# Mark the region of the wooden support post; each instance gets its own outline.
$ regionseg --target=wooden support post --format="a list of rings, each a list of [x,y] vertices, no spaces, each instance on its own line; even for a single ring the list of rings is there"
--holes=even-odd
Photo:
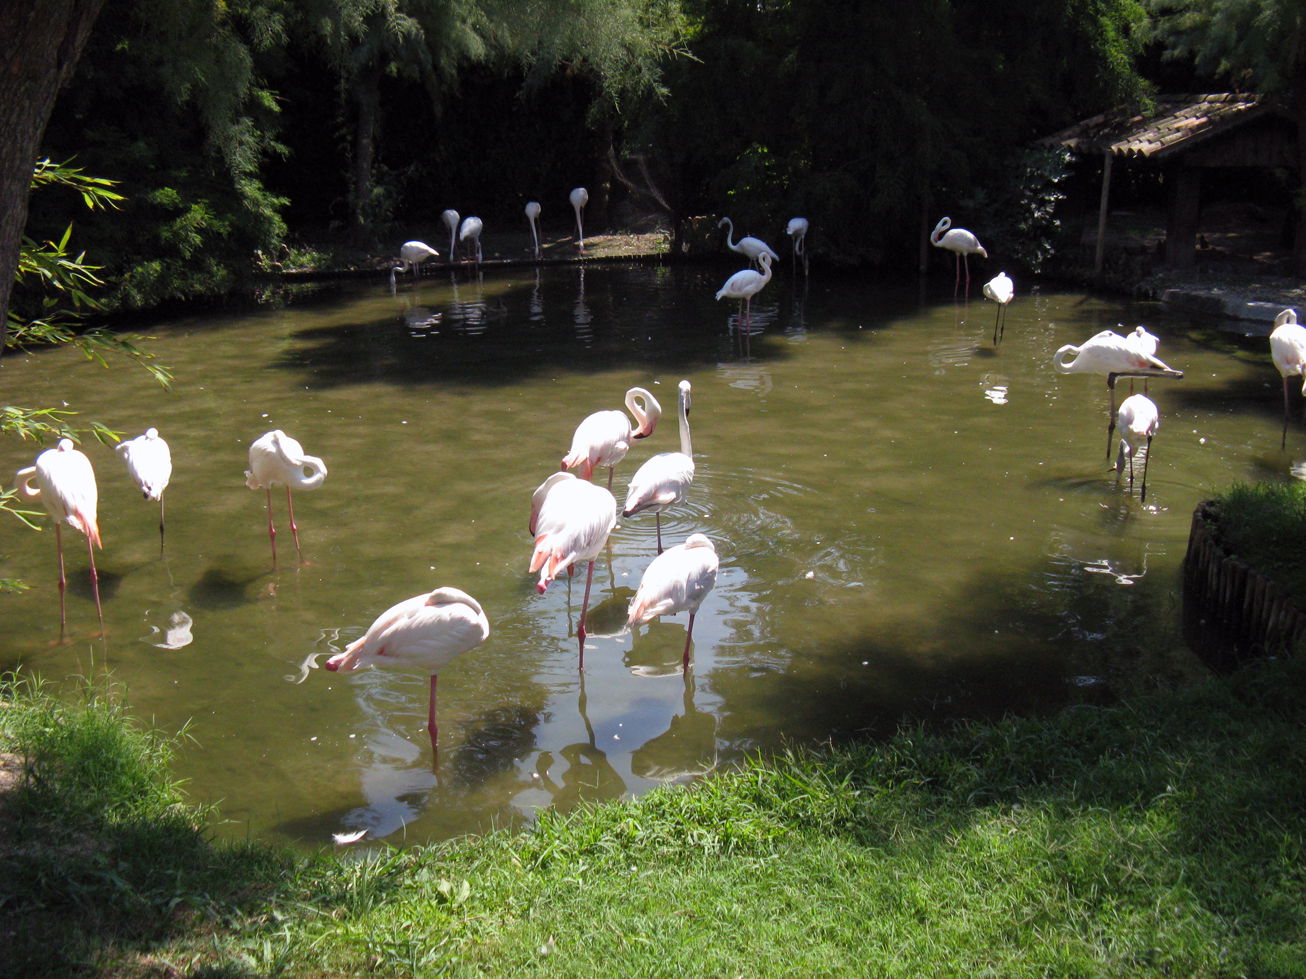
[[[1101,278],[1103,268],[1106,225],[1109,206],[1109,192],[1113,160],[1113,156],[1109,149],[1104,155],[1103,172],[1099,206],[1096,241],[1093,268],[1095,277]]]

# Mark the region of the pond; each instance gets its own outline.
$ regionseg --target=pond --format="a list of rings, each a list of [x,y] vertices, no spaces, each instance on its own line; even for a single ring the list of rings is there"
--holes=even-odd
[[[1018,282],[1000,344],[993,343],[994,305],[953,301],[951,276],[924,282],[813,271],[805,281],[785,263],[754,304],[748,333],[714,293],[735,266],[559,266],[436,273],[415,283],[355,282],[326,288],[279,308],[188,316],[155,328],[148,348],[177,373],[170,392],[129,366],[108,372],[65,349],[11,358],[0,369],[8,403],[67,406],[134,436],[155,425],[173,448],[165,550],[160,556],[157,506],[142,500],[113,450],[93,443],[104,548],[97,553],[107,636],[99,639],[82,536],[67,532],[69,640],[60,644],[54,534],[6,524],[0,573],[32,587],[6,597],[0,668],[34,670],[70,689],[107,669],[139,716],[170,732],[190,724],[175,765],[195,801],[220,804],[220,833],[317,845],[354,829],[395,844],[527,823],[539,809],[632,795],[789,745],[888,735],[906,721],[1038,712],[1191,681],[1206,669],[1182,641],[1180,570],[1194,504],[1237,480],[1287,477],[1306,446],[1306,431],[1295,425],[1280,452],[1280,384],[1263,337],[1243,337],[1145,305]],[[705,532],[720,553],[719,578],[696,618],[690,671],[680,669],[688,616],[681,613],[623,632],[625,610],[657,546],[652,515],[622,519],[596,563],[583,674],[575,636],[585,578],[560,579],[541,595],[528,571],[530,494],[558,465],[578,421],[643,385],[662,401],[663,421],[616,469],[616,497],[649,454],[676,449],[676,386],[690,379],[696,476],[686,501],[662,515],[668,545]],[[440,671],[438,757],[426,735],[427,677],[384,670],[345,676],[300,667],[342,648],[391,604],[444,584],[466,590],[486,608],[491,637]],[[1163,339],[1159,355],[1186,377],[1149,383],[1161,413],[1145,503],[1108,469],[1104,378],[1056,373],[1050,363],[1058,346],[1139,321]],[[244,487],[250,442],[279,427],[330,467],[321,488],[294,494],[304,565],[282,523],[273,571],[262,494]],[[3,472],[32,464],[35,447],[7,442]]]

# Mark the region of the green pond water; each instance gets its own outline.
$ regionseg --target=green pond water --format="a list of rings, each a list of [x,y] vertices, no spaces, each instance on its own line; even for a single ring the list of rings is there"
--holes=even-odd
[[[785,264],[754,304],[750,335],[735,330],[735,310],[712,296],[734,267],[580,266],[445,272],[391,290],[384,281],[332,285],[278,308],[188,316],[150,327],[149,349],[177,372],[171,392],[129,366],[107,371],[66,349],[5,358],[0,374],[6,404],[67,406],[133,436],[155,425],[173,448],[165,556],[160,558],[156,506],[142,500],[113,450],[93,443],[104,548],[98,553],[107,635],[98,639],[83,538],[67,531],[69,640],[60,644],[54,536],[7,520],[0,542],[0,576],[24,579],[31,590],[1,597],[0,668],[33,670],[70,690],[107,667],[139,716],[170,732],[191,725],[175,765],[195,800],[220,804],[219,833],[318,844],[353,829],[396,844],[526,823],[541,809],[636,794],[784,746],[889,734],[906,720],[1037,712],[1190,681],[1207,669],[1183,642],[1180,570],[1194,504],[1237,480],[1288,477],[1306,452],[1306,431],[1295,425],[1280,452],[1280,387],[1264,337],[1244,337],[1160,309],[1018,280],[1001,344],[993,345],[994,306],[953,301],[951,276],[924,283],[813,272],[805,283]],[[596,564],[585,672],[578,672],[575,634],[584,575],[536,593],[527,523],[531,491],[558,465],[578,421],[641,384],[662,399],[663,423],[616,470],[616,496],[648,455],[676,449],[675,390],[680,378],[692,381],[696,477],[687,500],[662,519],[668,544],[702,531],[717,543],[721,573],[696,622],[691,673],[680,674],[684,613],[622,635],[625,608],[656,549],[652,515],[623,519]],[[391,604],[442,584],[464,589],[487,609],[491,638],[441,671],[438,759],[426,739],[427,677],[378,671],[343,677],[300,665],[341,648]],[[1161,413],[1144,504],[1107,470],[1105,379],[1055,373],[1050,360],[1058,346],[1141,321],[1162,339],[1160,356],[1187,376],[1149,384]],[[278,491],[280,570],[272,571],[262,494],[244,487],[249,442],[277,427],[330,468],[322,488],[294,495],[305,563],[298,567]],[[9,440],[0,449],[2,474],[30,465],[37,447]]]

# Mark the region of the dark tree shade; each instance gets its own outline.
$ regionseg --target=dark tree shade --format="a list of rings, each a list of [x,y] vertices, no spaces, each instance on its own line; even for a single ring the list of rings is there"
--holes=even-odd
[[[44,0],[40,3],[0,3],[0,37],[5,39],[0,49],[0,202],[0,330],[0,349],[2,353],[7,312],[27,210],[29,186],[40,143],[59,90],[71,74],[104,0]]]

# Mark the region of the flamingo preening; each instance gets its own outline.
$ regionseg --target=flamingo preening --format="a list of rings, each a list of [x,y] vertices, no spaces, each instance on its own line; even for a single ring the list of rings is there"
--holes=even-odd
[[[90,573],[101,633],[105,631],[93,547],[102,546],[97,519],[98,490],[92,465],[86,455],[76,448],[71,439],[61,437],[55,448],[44,451],[37,456],[34,466],[25,468],[17,473],[17,490],[29,500],[39,500],[54,523],[59,572],[60,620],[60,641],[65,637],[66,623],[65,595],[67,586],[60,528],[65,522],[87,536]]]
[[[156,428],[150,426],[143,435],[120,443],[116,446],[116,450],[123,460],[131,476],[140,488],[145,498],[159,501],[159,525],[161,554],[164,547],[164,505],[163,494],[169,483],[172,471],[172,462],[168,443],[161,438]]]
[[[626,392],[625,403],[635,420],[635,425],[623,412],[613,409],[595,412],[583,419],[574,432],[570,448],[561,461],[562,470],[576,469],[584,480],[592,480],[595,468],[608,467],[608,489],[611,490],[615,467],[628,453],[631,440],[644,438],[652,434],[661,416],[661,406],[651,392],[641,387],[632,387]]]
[[[579,668],[583,671],[586,616],[594,569],[594,560],[602,549],[616,523],[616,501],[607,489],[577,477],[572,473],[563,471],[551,474],[533,493],[528,528],[535,542],[528,572],[540,574],[536,589],[541,594],[562,571],[588,561],[585,589],[577,632],[579,651]]]
[[[303,559],[293,510],[292,489],[310,490],[319,487],[327,475],[327,469],[322,459],[304,454],[301,444],[280,430],[271,430],[251,444],[249,451],[250,470],[245,471],[246,485],[252,490],[265,489],[269,532],[274,570],[277,566],[275,539],[276,534],[272,513],[271,488],[277,485],[285,485],[289,520],[300,563]]]

